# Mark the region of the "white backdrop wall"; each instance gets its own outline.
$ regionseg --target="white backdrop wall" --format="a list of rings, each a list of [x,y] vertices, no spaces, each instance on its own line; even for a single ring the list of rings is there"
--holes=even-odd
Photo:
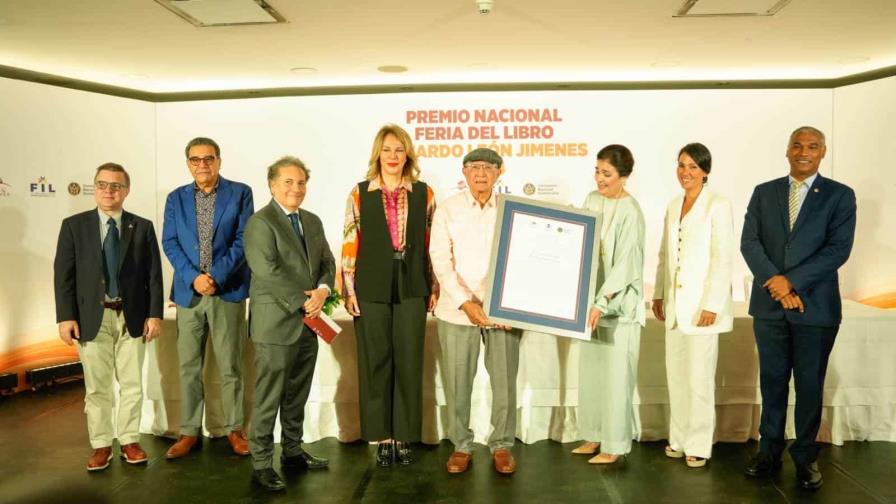
[[[796,127],[808,123],[828,132],[832,127],[832,90],[691,90],[683,91],[629,91],[432,93],[389,95],[303,97],[159,104],[157,108],[158,170],[160,215],[166,193],[190,180],[182,149],[189,139],[198,135],[213,137],[222,146],[222,175],[246,182],[253,187],[257,209],[269,201],[264,168],[281,155],[292,154],[304,160],[313,173],[304,207],[322,216],[330,246],[338,253],[346,198],[353,184],[363,179],[374,134],[383,123],[395,122],[413,134],[418,149],[460,146],[449,157],[421,157],[422,178],[434,187],[439,200],[459,190],[461,156],[472,146],[494,144],[511,150],[505,157],[506,172],[499,182],[499,190],[522,196],[525,183],[536,186],[535,197],[567,204],[580,204],[595,185],[592,176],[597,150],[609,143],[623,143],[632,150],[637,163],[627,188],[641,203],[648,229],[646,272],[647,294],[651,294],[664,210],[668,201],[680,192],[675,173],[678,149],[689,142],[699,141],[709,146],[714,158],[709,187],[733,200],[735,228],[739,232],[753,185],[788,172],[784,155],[789,133]],[[476,112],[520,109],[548,110],[552,121],[475,121]],[[518,156],[522,144],[574,144],[565,156]],[[505,128],[534,126],[553,129],[552,139],[508,139],[504,133]],[[425,127],[460,129],[463,139],[427,140]],[[743,299],[743,277],[749,273],[737,252],[733,280],[735,298]],[[493,126],[501,139],[485,141],[468,139],[470,127]],[[442,111],[450,119],[433,124],[419,122],[420,111]],[[823,174],[832,174],[828,160],[822,166]],[[461,110],[470,112],[470,120],[463,122]]]
[[[132,178],[132,188],[126,208],[148,218],[156,218],[155,105],[150,103],[0,78],[0,178],[3,182],[0,194],[0,263],[3,273],[0,282],[0,358],[12,349],[44,341],[57,341],[53,288],[53,260],[61,220],[66,216],[95,207],[93,196],[88,194],[96,166],[108,161],[118,162],[128,169]],[[78,183],[82,192],[70,196],[68,185]]]
[[[896,271],[892,264],[896,226],[896,202],[887,196],[894,190],[885,148],[896,119],[896,77],[834,90],[716,90],[451,93],[302,97],[155,104],[0,78],[0,259],[4,272],[0,286],[0,358],[14,348],[56,339],[52,286],[52,259],[61,218],[93,206],[93,198],[82,192],[92,179],[93,169],[104,161],[116,161],[127,167],[133,178],[127,209],[156,221],[159,231],[165,197],[170,190],[190,180],[183,158],[183,145],[193,136],[211,136],[222,145],[223,175],[252,185],[257,208],[269,201],[264,168],[282,154],[302,157],[313,172],[305,207],[322,216],[334,254],[339,252],[345,199],[352,185],[364,176],[374,133],[385,122],[396,122],[420,137],[414,142],[428,154],[419,158],[424,180],[434,186],[440,200],[454,192],[462,179],[459,155],[482,142],[510,150],[499,190],[520,196],[531,183],[538,198],[577,205],[593,187],[594,154],[606,143],[624,143],[633,150],[637,164],[627,188],[641,203],[648,226],[646,281],[652,284],[664,207],[679,190],[674,174],[677,150],[688,141],[703,141],[711,150],[715,161],[709,187],[733,200],[737,233],[753,185],[788,172],[784,154],[788,133],[796,126],[810,123],[829,133],[829,153],[821,172],[852,185],[858,193],[860,217],[856,248],[843,276],[845,297],[860,297],[893,290]],[[476,110],[547,109],[552,120],[475,122]],[[553,128],[550,139],[507,139],[503,127]],[[521,147],[535,144],[570,145],[565,155],[518,155]],[[470,112],[471,118],[422,123],[415,111]],[[459,129],[465,138],[427,140],[425,127]],[[735,298],[742,299],[746,267],[737,253],[733,281]],[[469,138],[470,127],[493,127],[501,138],[485,141]],[[53,196],[40,196],[41,188],[31,189],[41,176],[55,191]],[[66,187],[73,182],[82,186],[81,195],[70,196]],[[457,152],[438,158],[439,149],[450,151],[457,144]],[[166,260],[165,283],[170,286],[171,272]]]
[[[896,213],[896,166],[892,154],[896,128],[896,76],[866,83],[834,89],[834,160],[837,167],[837,178],[853,188],[857,194],[858,220],[855,245],[849,261],[841,273],[843,296],[858,299],[888,293],[896,293]]]

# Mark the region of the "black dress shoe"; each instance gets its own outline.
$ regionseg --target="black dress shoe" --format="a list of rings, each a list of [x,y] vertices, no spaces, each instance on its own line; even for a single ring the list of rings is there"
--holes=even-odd
[[[810,490],[815,490],[821,487],[823,483],[823,479],[816,462],[813,462],[809,464],[800,464],[796,465],[796,474],[798,482],[802,488]]]
[[[753,457],[744,471],[747,476],[756,477],[768,475],[781,468],[781,459],[764,452],[760,452]]]
[[[285,484],[278,474],[271,468],[259,470],[253,470],[252,479],[253,483],[269,491],[281,491],[285,490],[286,486]]]
[[[394,447],[393,442],[389,441],[387,442],[380,442],[378,445],[375,460],[377,465],[381,467],[388,467],[392,465],[394,461]]]
[[[303,451],[297,455],[286,457],[288,456],[281,456],[281,466],[285,469],[320,469],[325,468],[329,465],[329,460],[324,458],[316,457],[304,451]]]
[[[395,460],[397,464],[406,466],[411,464],[413,460],[411,456],[410,443],[397,441],[395,443]]]

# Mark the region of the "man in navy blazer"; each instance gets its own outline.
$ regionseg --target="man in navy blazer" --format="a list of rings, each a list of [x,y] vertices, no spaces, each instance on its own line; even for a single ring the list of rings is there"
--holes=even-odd
[[[201,433],[204,402],[202,376],[204,349],[207,338],[211,337],[217,364],[222,376],[222,401],[227,425],[228,439],[234,452],[240,455],[249,455],[248,440],[244,430],[242,364],[242,350],[244,345],[245,303],[249,291],[250,275],[243,248],[243,230],[254,209],[251,189],[247,185],[222,178],[219,174],[221,163],[220,148],[212,139],[200,137],[190,141],[185,148],[186,164],[195,182],[175,189],[168,195],[165,207],[162,240],[163,249],[175,271],[170,298],[177,304],[178,351],[181,385],[181,416],[180,437],[167,453],[169,460],[186,456],[196,444]]]
[[[741,252],[754,276],[749,311],[754,318],[754,330],[759,356],[762,403],[759,452],[744,471],[749,476],[761,476],[778,469],[785,444],[785,424],[791,372],[795,383],[795,440],[789,449],[800,485],[807,489],[817,489],[823,482],[816,461],[820,447],[815,442],[821,419],[823,389],[828,360],[842,317],[837,270],[847,261],[852,248],[856,223],[856,201],[854,191],[845,185],[818,175],[818,167],[826,152],[825,135],[816,128],[805,126],[795,130],[791,135],[786,154],[790,164],[790,175],[761,184],[755,188],[747,209],[741,242]]]

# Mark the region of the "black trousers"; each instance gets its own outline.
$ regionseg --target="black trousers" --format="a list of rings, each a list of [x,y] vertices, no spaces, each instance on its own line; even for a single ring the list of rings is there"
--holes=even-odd
[[[807,464],[816,461],[820,448],[816,441],[821,419],[824,384],[829,355],[833,347],[840,326],[824,327],[792,324],[787,321],[755,318],[753,322],[759,357],[762,406],[760,425],[760,451],[779,458],[785,447],[785,424],[787,411],[790,379],[793,374],[796,401],[794,417],[796,439],[788,449],[795,464]]]
[[[427,298],[419,297],[405,297],[400,294],[401,263],[397,259],[393,267],[392,289],[392,303],[359,301],[361,316],[353,319],[357,343],[359,386],[359,400],[362,438],[369,441],[376,441],[392,438],[399,441],[420,442],[422,427],[422,380]]]

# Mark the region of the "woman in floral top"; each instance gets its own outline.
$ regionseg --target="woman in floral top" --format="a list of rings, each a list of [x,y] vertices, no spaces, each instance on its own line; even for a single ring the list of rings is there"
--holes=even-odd
[[[410,136],[400,126],[389,124],[380,129],[374,140],[366,179],[353,188],[347,200],[342,255],[343,292],[347,311],[353,316],[358,350],[359,396],[362,437],[369,441],[379,441],[376,457],[377,464],[384,467],[396,463],[406,466],[412,462],[408,443],[420,441],[422,426],[422,372],[426,314],[434,308],[438,295],[438,289],[431,271],[428,251],[430,230],[435,204],[432,188],[417,179],[420,172]]]

